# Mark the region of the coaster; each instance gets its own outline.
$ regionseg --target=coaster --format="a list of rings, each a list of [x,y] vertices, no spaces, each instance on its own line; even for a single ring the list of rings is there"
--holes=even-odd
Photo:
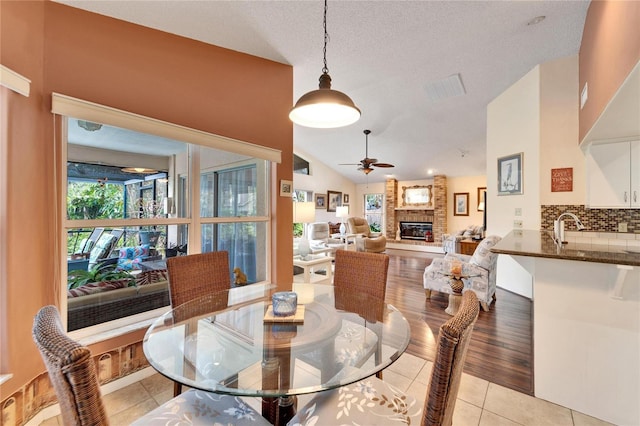
[[[296,311],[294,315],[286,316],[275,316],[273,313],[273,308],[270,304],[264,316],[264,322],[285,323],[304,323],[304,317],[305,309],[304,305],[298,305]]]

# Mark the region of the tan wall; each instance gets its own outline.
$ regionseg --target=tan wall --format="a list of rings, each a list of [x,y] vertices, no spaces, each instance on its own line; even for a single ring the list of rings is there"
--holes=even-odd
[[[6,192],[0,195],[4,205],[0,215],[3,242],[11,250],[2,251],[1,291],[3,307],[0,313],[2,354],[1,373],[11,372],[15,376],[0,388],[0,401],[45,370],[31,338],[31,327],[34,315],[41,306],[56,303],[57,265],[54,253],[61,234],[60,220],[51,215],[55,205],[54,184],[54,132],[51,111],[51,92],[56,92],[189,127],[282,150],[282,164],[278,165],[272,176],[274,185],[282,179],[292,180],[292,125],[287,116],[293,100],[292,67],[205,44],[50,2],[1,2],[0,7],[1,63],[32,80],[31,95],[28,99],[2,88],[3,123],[2,142],[6,147]],[[273,281],[285,285],[292,280],[292,217],[291,198],[279,197],[274,189],[272,200],[272,213],[274,217],[272,253],[280,253],[272,259]],[[117,347],[141,337],[138,333],[96,345],[93,349],[102,351]]]
[[[579,141],[582,141],[611,99],[640,58],[640,1],[595,0],[591,2],[587,15],[579,55],[579,90],[582,91],[586,81],[588,84],[588,100],[579,115]]]

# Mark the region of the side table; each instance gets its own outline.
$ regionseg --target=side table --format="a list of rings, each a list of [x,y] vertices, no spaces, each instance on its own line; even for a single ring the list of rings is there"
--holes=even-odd
[[[353,244],[353,247],[355,247],[356,240],[357,234],[343,234],[337,233],[335,234],[331,234],[331,238],[333,239],[337,239],[341,240],[344,245],[344,249],[347,250],[349,249],[349,244]]]
[[[473,255],[477,247],[482,240],[475,240],[468,238],[459,241],[460,251],[461,254],[468,255]]]

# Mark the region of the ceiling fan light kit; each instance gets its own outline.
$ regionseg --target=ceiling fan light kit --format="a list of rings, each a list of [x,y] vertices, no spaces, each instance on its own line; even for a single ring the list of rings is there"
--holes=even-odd
[[[304,94],[296,103],[289,114],[289,118],[295,123],[303,126],[317,128],[334,128],[346,126],[355,122],[360,118],[361,112],[355,105],[351,98],[342,92],[331,89],[331,78],[328,72],[326,56],[326,51],[328,36],[326,26],[327,4],[327,0],[325,0],[324,7],[324,47],[323,51],[324,59],[324,65],[322,70],[322,74],[319,79],[319,89]]]
[[[365,135],[365,158],[358,163],[350,164],[340,164],[343,165],[359,165],[358,170],[363,172],[367,175],[373,171],[372,167],[385,168],[391,168],[395,166],[388,163],[384,163],[378,162],[377,158],[368,158],[368,135],[372,132],[369,130],[364,130],[363,132]]]

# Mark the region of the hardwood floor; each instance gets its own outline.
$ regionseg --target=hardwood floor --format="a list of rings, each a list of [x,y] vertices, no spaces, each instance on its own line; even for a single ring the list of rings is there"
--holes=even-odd
[[[532,301],[526,298],[498,288],[496,301],[487,312],[481,310],[474,329],[464,369],[469,374],[529,395],[533,394]],[[448,295],[434,292],[429,300],[425,297],[422,277],[425,268],[437,254],[415,252],[404,250],[386,250],[390,257],[386,297],[386,301],[396,307],[405,315],[411,326],[411,341],[406,352],[428,360],[434,360],[435,342],[440,325],[450,318],[444,311],[448,304]]]

